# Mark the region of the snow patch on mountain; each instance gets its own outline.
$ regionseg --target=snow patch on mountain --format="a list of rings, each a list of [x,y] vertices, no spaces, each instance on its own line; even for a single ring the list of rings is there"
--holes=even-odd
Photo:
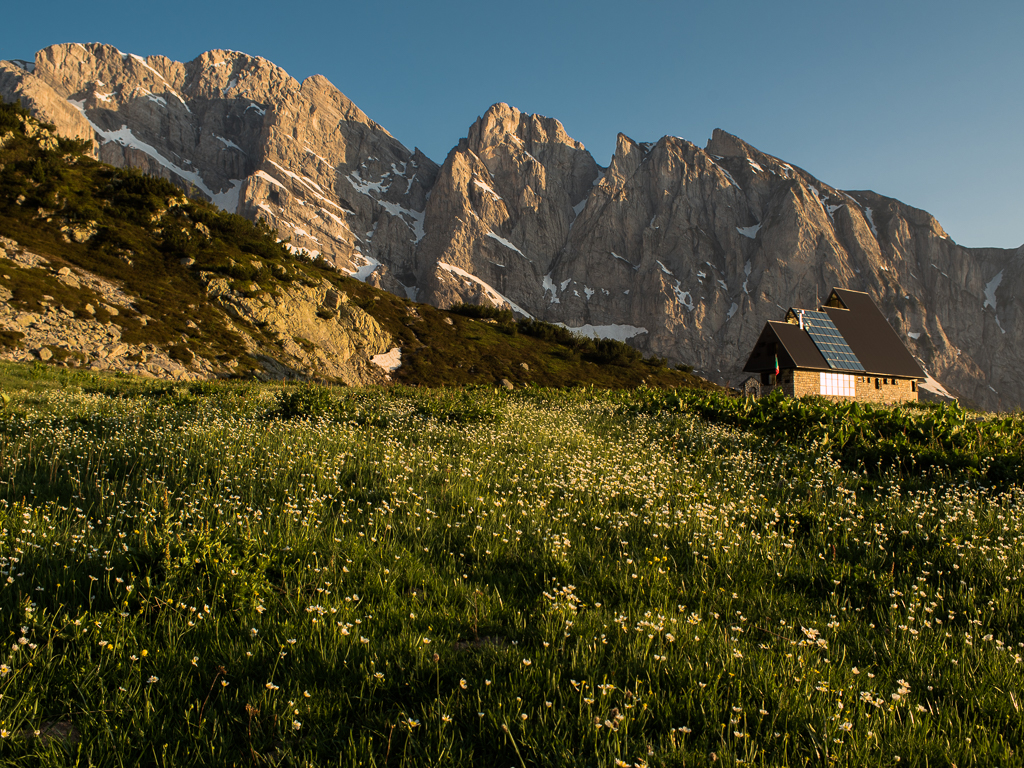
[[[238,151],[242,153],[242,154],[246,154],[242,148],[232,141],[226,138],[216,134],[214,134],[214,138],[218,140],[224,144],[226,149],[233,149]],[[166,106],[166,101],[162,99],[161,100]]]
[[[550,274],[544,276],[542,286],[545,293],[550,293],[550,298],[549,303],[554,304],[559,304],[560,300],[557,295],[557,285],[552,280]]]
[[[640,334],[648,333],[648,329],[625,324],[597,325],[588,324],[581,326],[574,327],[559,323],[555,323],[561,327],[583,336],[596,339],[612,339],[624,342]]]
[[[475,179],[473,182],[474,185],[480,187],[491,195],[498,200],[502,200],[501,196],[492,188],[486,184],[480,181]]]
[[[920,389],[935,395],[954,400],[958,399],[952,395],[935,379],[931,375],[927,375],[926,380],[918,385]]]
[[[370,362],[388,372],[393,372],[401,367],[401,350],[398,346],[390,350],[386,353],[375,355],[370,358]]]
[[[673,288],[677,301],[689,311],[691,312],[695,309],[695,304],[691,296],[690,292],[682,290],[680,281],[676,280]]]
[[[997,310],[996,297],[996,292],[1003,278],[1004,270],[1001,270],[992,280],[987,283],[984,290],[985,300],[983,305],[983,309],[991,306],[994,312]]]
[[[496,306],[501,306],[506,305],[516,312],[530,319],[533,319],[532,315],[500,293],[487,283],[474,275],[456,266],[443,262],[438,262],[438,266],[442,269],[450,273],[458,276],[482,288],[484,295]]]
[[[873,213],[872,208],[868,207],[864,207],[864,214],[872,233],[877,240],[878,236],[878,232],[877,228],[873,219]]]
[[[163,156],[151,145],[137,138],[126,124],[117,130],[109,131],[102,129],[90,120],[84,108],[84,100],[69,100],[69,103],[78,108],[95,132],[102,140],[104,144],[114,142],[126,147],[142,152],[150,157],[159,164],[184,180],[193,184],[211,199],[215,196],[198,173],[183,169]]]
[[[506,239],[499,236],[493,232],[488,232],[487,237],[488,237],[497,241],[506,247],[512,250],[525,258],[527,257],[516,246]]]
[[[376,270],[380,266],[381,262],[357,250],[353,258],[360,258],[364,261],[363,265],[354,270],[344,270],[352,277],[363,282],[365,282]]]
[[[239,179],[232,179],[228,181],[230,185],[228,189],[211,195],[212,202],[221,209],[229,213],[238,213],[239,199],[243,180]]]
[[[634,270],[639,270],[639,265],[634,265],[628,260],[614,252],[610,252],[611,256],[625,263],[629,266]]]

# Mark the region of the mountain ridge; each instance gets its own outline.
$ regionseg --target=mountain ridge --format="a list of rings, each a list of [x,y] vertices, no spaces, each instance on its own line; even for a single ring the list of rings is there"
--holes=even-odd
[[[170,182],[97,162],[85,154],[89,141],[60,137],[18,105],[0,104],[0,359],[27,362],[49,361],[66,366],[192,382],[215,378],[301,379],[353,385],[444,385],[561,386],[581,384],[623,388],[642,386],[714,388],[684,370],[670,370],[662,359],[643,360],[640,352],[620,342],[580,338],[557,326],[529,321],[515,322],[510,311],[478,306],[458,307],[446,312],[390,294],[339,273],[321,260],[288,248],[267,225],[220,211],[210,203],[188,198]]]
[[[605,168],[553,118],[530,115],[498,102],[481,115],[440,165],[401,144],[319,75],[299,82],[263,58],[213,50],[184,65],[159,57],[142,59],[106,46],[73,44],[40,50],[32,73],[12,62],[0,64],[0,96],[20,99],[43,117],[55,116],[96,142],[97,156],[197,187],[200,194],[251,219],[263,218],[293,244],[378,287],[441,307],[463,302],[505,303],[534,318],[625,338],[646,353],[689,364],[721,383],[737,383],[749,349],[763,323],[838,286],[868,291],[929,374],[955,394],[988,409],[1024,406],[1024,354],[1016,343],[1021,334],[1022,249],[968,249],[955,244],[931,215],[870,191],[841,191],[717,128],[703,148],[675,136],[645,144],[621,134]]]

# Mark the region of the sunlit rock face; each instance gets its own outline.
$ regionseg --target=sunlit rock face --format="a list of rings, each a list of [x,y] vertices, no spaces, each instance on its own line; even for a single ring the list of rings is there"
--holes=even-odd
[[[320,75],[299,82],[267,60],[231,51],[211,51],[184,65],[156,55],[143,59],[103,45],[55,45],[38,53],[33,64],[0,62],[0,96],[21,101],[66,134],[94,139],[97,157],[117,165],[131,165],[164,177],[243,216],[264,219],[289,241],[382,288],[441,306],[459,302],[506,304],[524,314],[622,340],[674,362],[688,363],[710,379],[734,384],[766,319],[780,319],[790,306],[813,307],[835,286],[868,292],[928,372],[951,392],[982,407],[1003,409],[1024,406],[1020,313],[1021,249],[966,249],[951,241],[931,215],[871,192],[843,192],[721,130],[703,148],[674,136],[643,144],[621,135],[605,168],[556,121],[497,103],[472,125],[440,167],[418,151],[409,151]]]
[[[711,379],[734,384],[765,320],[781,318],[790,306],[816,307],[834,286],[869,292],[930,375],[960,396],[990,409],[1022,404],[1020,333],[1021,250],[967,249],[952,242],[931,215],[871,192],[842,192],[720,130],[703,149],[673,136],[645,145],[620,134],[608,168],[602,168],[555,122],[498,104],[477,121],[442,165],[427,208],[426,235],[416,253],[421,298],[443,306],[458,301],[503,300],[536,317],[629,340],[647,352],[692,365]]]
[[[402,290],[392,271],[410,273],[416,244],[421,235],[424,206],[438,167],[419,152],[410,151],[367,116],[322,76],[312,76],[301,83],[267,60],[231,51],[210,51],[185,65],[157,55],[143,59],[108,46],[67,44],[40,50],[32,68],[5,62],[0,71],[0,92],[6,99],[19,98],[41,118],[54,122],[68,134],[95,139],[97,158],[115,165],[136,167],[171,180],[229,211],[264,219],[295,247],[317,253],[340,269],[366,277],[392,290]]]

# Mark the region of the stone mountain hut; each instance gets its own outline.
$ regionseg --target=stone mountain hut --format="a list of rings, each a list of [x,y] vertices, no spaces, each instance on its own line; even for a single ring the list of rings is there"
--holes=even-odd
[[[783,321],[770,321],[766,323],[743,370],[759,376],[761,395],[780,387],[789,396],[819,395],[836,399],[891,403],[918,399],[919,385],[927,375],[866,292],[834,288],[825,304],[817,310],[791,308]]]

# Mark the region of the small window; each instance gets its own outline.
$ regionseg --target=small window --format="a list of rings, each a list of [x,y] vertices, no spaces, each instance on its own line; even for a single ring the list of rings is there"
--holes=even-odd
[[[917,389],[917,382],[915,381],[911,381],[911,391],[916,393]]]
[[[875,379],[875,388],[880,390],[881,386],[880,379],[877,376]]]

